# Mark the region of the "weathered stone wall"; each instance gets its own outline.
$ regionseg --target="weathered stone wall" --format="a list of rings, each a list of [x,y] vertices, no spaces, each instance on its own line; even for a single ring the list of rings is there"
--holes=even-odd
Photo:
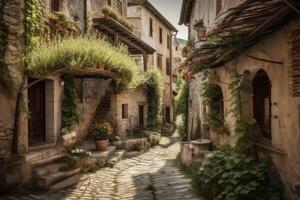
[[[272,60],[283,61],[283,65],[278,65],[266,62],[259,61],[242,55],[233,60],[217,70],[216,79],[227,83],[231,81],[229,71],[231,69],[237,68],[238,72],[241,73],[245,70],[250,70],[251,74],[250,79],[251,83],[256,73],[261,69],[265,71],[269,77],[272,87],[271,123],[272,137],[271,144],[267,144],[267,148],[260,148],[259,150],[271,156],[286,186],[287,199],[300,199],[297,189],[300,184],[300,178],[299,173],[300,167],[299,150],[300,140],[300,112],[299,108],[300,104],[300,98],[291,96],[289,92],[289,81],[290,83],[289,72],[291,59],[289,53],[290,44],[289,41],[289,34],[297,27],[299,27],[299,22],[292,22],[282,28],[257,44],[248,50],[247,54],[257,57]],[[234,144],[236,140],[233,134],[226,136],[210,132],[210,138],[215,145],[222,144]],[[226,100],[230,99],[231,95],[227,86],[219,82],[215,82],[222,88],[224,99],[224,113],[229,111],[231,102]],[[253,111],[252,94],[242,96],[247,103],[243,109],[245,116],[253,117]],[[236,119],[229,114],[225,119],[225,124],[232,134],[234,131],[234,126]],[[201,96],[191,94],[192,101],[201,101]],[[259,142],[265,144],[265,139],[261,138]],[[193,109],[192,116],[198,111]],[[200,79],[195,79],[196,82],[200,83]],[[201,110],[199,115],[202,115]]]
[[[168,106],[171,110],[171,121],[173,121],[173,117],[172,94],[172,76],[166,75],[166,59],[172,59],[171,54],[172,43],[170,40],[170,49],[167,48],[167,35],[171,36],[171,30],[158,18],[150,11],[146,8],[138,5],[139,6],[129,6],[127,14],[128,19],[134,26],[134,32],[139,35],[142,40],[153,47],[157,51],[154,55],[149,57],[149,63],[153,63],[154,67],[158,68],[157,59],[158,54],[162,55],[162,76],[164,80],[164,84],[163,111],[165,112],[165,108]],[[153,20],[153,36],[150,36],[150,18],[154,19]],[[163,32],[162,37],[163,43],[162,41],[162,45],[159,40],[159,29],[161,27]],[[171,65],[171,70],[173,67]],[[163,114],[165,117],[165,113]]]
[[[95,114],[97,107],[106,93],[109,88],[110,81],[109,80],[99,79],[84,79],[83,82],[83,95],[80,104],[79,108],[80,112],[80,120],[77,131],[77,138],[80,140],[87,136],[89,133],[89,129],[92,122],[95,116]]]
[[[23,11],[24,7],[24,0],[5,0],[1,1],[3,8],[3,22],[7,25],[8,29],[7,36],[7,44],[4,57],[5,61],[10,73],[11,77],[13,81],[12,90],[12,94],[8,97],[4,89],[0,87],[0,163],[5,160],[9,159],[12,153],[12,152],[14,121],[16,101],[16,97],[17,91],[20,85],[22,77],[21,71],[23,64],[21,61],[21,56],[23,52],[24,48],[24,39],[23,35],[24,31],[24,24],[23,26],[24,15]]]
[[[109,115],[113,123],[115,130],[116,133],[124,137],[126,133],[126,130],[132,128],[138,128],[139,116],[139,105],[144,105],[144,124],[146,128],[147,126],[148,112],[148,107],[146,94],[144,92],[143,88],[137,88],[137,89],[124,92],[123,92],[119,94],[113,94],[112,97],[111,111],[110,111]],[[128,104],[128,118],[126,119],[122,119],[122,104]]]

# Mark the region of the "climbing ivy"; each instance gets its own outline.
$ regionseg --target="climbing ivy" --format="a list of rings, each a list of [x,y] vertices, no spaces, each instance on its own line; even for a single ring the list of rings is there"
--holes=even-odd
[[[44,25],[42,24],[43,14],[43,10],[44,6],[43,4],[43,0],[27,0],[26,2],[25,9],[26,7],[25,14],[25,25],[26,35],[25,33],[26,38],[26,42],[27,50],[30,50],[36,46],[41,40],[41,33],[42,35]]]
[[[76,101],[77,99],[77,95],[75,85],[74,77],[70,76],[64,76],[64,94],[62,102],[62,124],[63,130],[62,128],[62,133],[65,134],[71,131],[75,128],[79,121],[79,117],[78,106]]]
[[[178,85],[178,94],[175,99],[175,106],[176,114],[177,116],[181,116],[181,120],[179,125],[178,126],[178,131],[180,135],[182,140],[184,141],[188,139],[188,133],[187,129],[188,125],[188,110],[189,92],[189,85],[187,81],[180,79],[179,78]]]
[[[163,88],[162,84],[163,80],[162,79],[161,73],[158,69],[153,69],[148,71],[145,75],[145,83],[144,81],[143,86],[145,89],[147,98],[148,106],[148,125],[150,128],[157,127],[161,121],[162,100],[162,92],[163,92],[162,88]]]

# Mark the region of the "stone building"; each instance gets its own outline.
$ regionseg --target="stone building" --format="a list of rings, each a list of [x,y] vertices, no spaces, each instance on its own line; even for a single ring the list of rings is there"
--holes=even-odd
[[[182,6],[180,24],[184,24],[189,27],[189,38],[193,43],[192,60],[182,67],[181,72],[190,84],[190,99],[189,138],[193,139],[200,127],[202,138],[210,139],[215,145],[226,144],[234,144],[236,140],[233,134],[234,124],[237,119],[231,115],[225,115],[230,109],[230,103],[231,93],[227,86],[231,81],[231,71],[235,70],[239,73],[249,70],[250,76],[242,82],[248,82],[252,92],[243,94],[241,98],[247,102],[243,107],[244,118],[254,118],[262,131],[262,136],[256,138],[256,150],[271,157],[285,185],[286,199],[299,199],[299,172],[300,167],[299,162],[300,111],[299,106],[300,102],[299,93],[299,69],[297,64],[299,41],[299,19],[292,7],[299,9],[299,4],[288,4],[283,1],[279,1],[217,0],[210,1],[202,0],[184,0]],[[212,74],[212,82],[216,87],[219,93],[219,113],[223,113],[224,125],[231,134],[219,133],[208,129],[205,114],[210,108],[204,105],[200,93],[202,82],[201,75],[192,69],[191,65],[204,65],[209,64],[213,67]],[[233,49],[223,44],[210,45],[205,38],[197,38],[197,32],[193,27],[196,21],[202,19],[207,30],[207,36],[216,35],[224,38],[232,33],[243,38],[242,42],[246,50]]]
[[[161,70],[164,81],[164,87],[163,110],[162,109],[163,116],[163,123],[169,123],[173,122],[173,116],[172,93],[172,70],[173,66],[172,59],[173,54],[172,51],[172,39],[177,30],[148,0],[144,1],[134,0],[128,0],[128,12],[127,18],[133,25],[133,30],[140,38],[151,46],[156,50],[155,54],[147,57],[147,61],[149,66],[153,66]],[[139,56],[135,59],[141,60],[141,56]]]
[[[147,100],[142,87],[116,94],[111,87],[111,81],[118,79],[116,74],[108,71],[71,70],[67,72],[54,74],[39,80],[39,77],[26,77],[23,70],[24,66],[22,56],[25,52],[25,26],[24,19],[26,10],[24,1],[9,0],[0,2],[0,22],[1,28],[0,32],[1,38],[7,38],[7,45],[1,42],[0,47],[1,52],[0,76],[8,74],[11,88],[6,87],[5,83],[0,85],[0,167],[14,155],[19,155],[25,163],[21,170],[13,171],[2,176],[5,183],[10,184],[9,179],[13,182],[25,182],[29,180],[31,166],[38,163],[49,162],[60,156],[63,149],[63,143],[69,140],[73,142],[80,141],[88,136],[90,126],[95,119],[105,119],[112,123],[117,134],[125,134],[128,128],[147,128]],[[79,1],[47,0],[43,6],[45,16],[52,12],[58,12],[78,23],[79,29],[74,32],[74,36],[82,35],[89,31],[104,37],[113,44],[122,43],[127,46],[130,55],[144,55],[153,54],[155,50],[131,31],[128,27],[109,16],[104,16],[102,10],[105,6],[109,6],[118,13],[122,18],[126,18],[127,8],[127,0]],[[76,84],[80,116],[79,124],[74,131],[66,135],[62,135],[62,102],[64,90],[63,75],[73,75],[76,80]],[[49,27],[49,37],[60,32],[59,28],[47,21]],[[140,67],[143,71],[147,66],[147,62],[142,62]],[[92,26],[90,26],[89,16],[92,18]],[[17,176],[17,178],[9,178],[11,176]],[[16,109],[18,105],[22,110]],[[74,175],[73,170],[69,175]]]

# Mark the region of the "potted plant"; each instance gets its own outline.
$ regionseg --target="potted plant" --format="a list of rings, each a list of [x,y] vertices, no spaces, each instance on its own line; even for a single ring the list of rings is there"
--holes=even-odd
[[[197,32],[197,36],[200,41],[203,40],[203,39],[206,35],[206,27],[204,25],[203,19],[199,19],[201,20],[197,20],[194,25],[194,28]]]
[[[109,138],[113,131],[113,129],[111,125],[106,121],[98,120],[100,121],[96,121],[92,127],[91,132],[94,138],[96,147],[96,150],[101,151],[106,151],[108,146]]]

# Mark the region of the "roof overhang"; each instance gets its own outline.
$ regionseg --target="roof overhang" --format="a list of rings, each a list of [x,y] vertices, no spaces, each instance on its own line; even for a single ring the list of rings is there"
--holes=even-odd
[[[115,35],[118,39],[120,41],[126,45],[128,46],[128,50],[130,54],[153,54],[155,51],[155,49],[146,43],[130,30],[115,20],[109,17],[102,17],[100,18],[94,18],[93,20],[93,24],[96,29],[107,36],[115,37]]]
[[[147,0],[129,0],[128,2],[128,6],[132,6],[139,5],[143,6],[149,10],[159,19],[173,32],[178,32],[178,31],[162,14]]]
[[[247,0],[236,7],[229,9],[224,16],[215,24],[213,29],[206,35],[210,36],[215,35],[222,39],[222,41],[216,44],[212,44],[208,41],[204,41],[200,48],[194,50],[192,58],[185,64],[179,68],[180,73],[187,79],[192,78],[193,74],[197,73],[194,67],[196,65],[209,66],[209,68],[216,68],[231,60],[242,53],[238,48],[234,48],[232,44],[225,41],[232,36],[232,32],[236,36],[242,38],[244,50],[251,47],[288,22],[296,18],[296,12],[285,2],[281,0],[271,0],[267,1],[263,0],[255,0],[257,1]],[[300,2],[291,0],[290,4],[296,8],[300,9]]]
[[[98,69],[89,67],[90,68],[83,68],[73,69],[65,71],[62,72],[62,75],[71,75],[75,77],[76,78],[96,78],[107,79],[120,80],[121,78],[121,76],[120,75],[109,70],[102,69]]]
[[[193,6],[195,1],[193,0],[183,0],[182,3],[180,17],[179,21],[179,25],[185,24],[189,24],[190,19],[192,11]]]

